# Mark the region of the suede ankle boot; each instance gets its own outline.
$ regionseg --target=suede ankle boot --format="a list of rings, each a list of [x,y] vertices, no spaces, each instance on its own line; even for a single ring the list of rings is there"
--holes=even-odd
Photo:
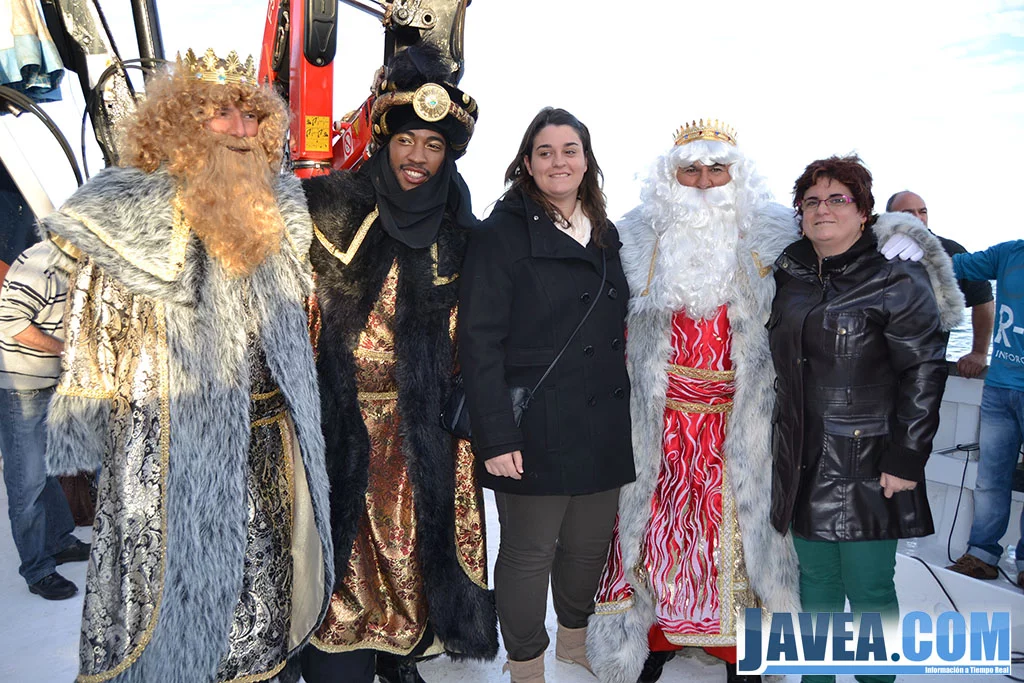
[[[508,660],[501,671],[511,673],[511,683],[545,683],[544,670],[544,652],[534,659],[523,661],[518,661]]]
[[[559,623],[556,638],[556,657],[559,661],[577,664],[583,667],[593,675],[592,668],[587,656],[586,645],[587,627],[573,629],[566,627]]]

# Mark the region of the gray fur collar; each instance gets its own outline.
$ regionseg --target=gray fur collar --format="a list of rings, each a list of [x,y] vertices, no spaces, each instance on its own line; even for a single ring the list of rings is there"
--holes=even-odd
[[[162,169],[149,174],[135,168],[113,168],[105,169],[72,195],[61,209],[42,220],[42,230],[65,239],[92,258],[105,271],[117,272],[119,280],[132,292],[170,303],[194,305],[199,280],[202,276],[195,253],[201,249],[198,239],[182,224],[176,224],[172,203],[178,182]],[[312,233],[312,226],[299,180],[290,174],[276,177],[276,195],[286,229],[280,254],[293,261],[307,274],[304,289],[307,294],[313,290],[307,256]]]
[[[174,184],[164,172],[145,174],[133,169],[108,169],[78,191],[65,207],[45,220],[43,228],[68,240],[134,295],[163,301],[166,328],[169,416],[170,448],[166,485],[167,535],[163,603],[149,642],[135,664],[116,678],[117,683],[193,680],[195,672],[214,672],[225,647],[221,639],[238,598],[247,527],[244,485],[250,434],[249,331],[241,321],[252,321],[271,372],[287,402],[303,460],[324,559],[321,616],[326,613],[333,583],[333,547],[330,540],[328,491],[316,374],[303,303],[311,291],[312,279],[307,255],[312,229],[299,181],[291,176],[278,179],[278,197],[287,228],[280,252],[269,257],[247,278],[230,279],[191,235],[183,252],[178,252],[170,206]],[[48,446],[51,469],[65,471],[71,463],[96,460],[109,441],[102,436],[109,408],[101,399],[57,397],[51,418],[71,410],[88,429],[63,431]]]
[[[965,302],[956,280],[952,267],[952,261],[935,235],[928,230],[920,220],[908,213],[881,213],[873,228],[879,245],[884,245],[886,241],[896,234],[906,234],[925,250],[921,262],[927,270],[939,309],[941,326],[944,331],[951,330],[962,322]]]

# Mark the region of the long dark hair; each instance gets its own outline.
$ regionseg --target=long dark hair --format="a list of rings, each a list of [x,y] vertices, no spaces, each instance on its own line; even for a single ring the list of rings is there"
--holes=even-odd
[[[524,159],[532,155],[535,138],[546,126],[570,125],[580,138],[588,167],[578,191],[578,196],[584,212],[592,224],[592,239],[597,246],[603,246],[603,237],[608,228],[606,199],[602,190],[603,174],[594,155],[588,128],[573,115],[564,109],[545,107],[536,115],[527,128],[515,157],[505,173],[506,191],[502,198],[506,198],[518,191],[529,197],[543,208],[553,221],[567,220],[555,206],[545,198],[526,168]]]

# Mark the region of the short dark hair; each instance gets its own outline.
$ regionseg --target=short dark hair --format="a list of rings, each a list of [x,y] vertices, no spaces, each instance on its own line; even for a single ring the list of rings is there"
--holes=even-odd
[[[573,115],[564,109],[545,107],[536,115],[527,128],[515,157],[505,172],[506,193],[505,198],[517,190],[528,196],[542,207],[552,220],[570,217],[562,215],[543,195],[525,166],[524,159],[532,154],[535,138],[546,126],[570,125],[580,138],[588,167],[579,189],[579,198],[584,212],[592,224],[592,239],[596,245],[603,246],[602,239],[608,228],[606,201],[602,188],[604,177],[594,155],[588,128]]]
[[[800,213],[800,204],[806,191],[820,180],[825,178],[842,183],[850,189],[858,209],[866,216],[872,216],[874,205],[874,199],[871,191],[872,175],[857,155],[853,154],[845,157],[833,156],[826,159],[817,160],[808,165],[794,184],[793,197],[793,205]]]

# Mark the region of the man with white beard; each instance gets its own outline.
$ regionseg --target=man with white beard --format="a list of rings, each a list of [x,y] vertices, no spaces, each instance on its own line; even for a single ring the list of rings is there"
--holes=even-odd
[[[656,161],[641,193],[641,204],[618,224],[623,245],[621,255],[632,295],[629,309],[627,357],[632,386],[631,413],[637,481],[621,490],[617,530],[589,624],[588,656],[598,679],[618,683],[657,681],[666,662],[683,646],[700,646],[726,662],[728,681],[754,681],[760,677],[736,675],[736,619],[745,607],[763,607],[771,611],[800,612],[797,562],[790,537],[776,533],[769,521],[772,470],[771,431],[774,375],[765,327],[775,289],[771,266],[783,249],[799,237],[793,210],[772,202],[766,183],[739,149],[732,128],[710,121],[690,124],[678,132],[672,149]]]

